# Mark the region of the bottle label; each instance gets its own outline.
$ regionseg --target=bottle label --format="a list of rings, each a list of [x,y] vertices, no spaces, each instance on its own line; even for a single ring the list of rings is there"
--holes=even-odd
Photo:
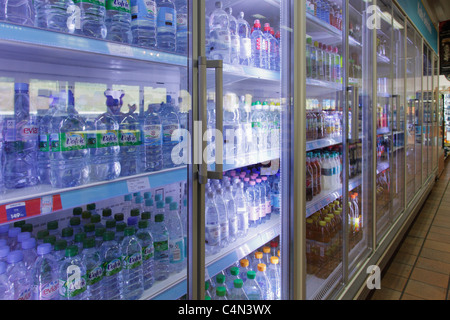
[[[154,247],[151,243],[150,245],[142,247],[142,259],[145,261],[154,258]]]
[[[116,275],[118,273],[122,270],[122,263],[121,259],[117,258],[107,262],[106,262],[103,264],[104,274],[105,277],[110,276]]]
[[[86,133],[84,132],[68,132],[66,133],[55,133],[50,135],[50,148],[52,152],[61,152],[78,150],[82,150],[87,148]]]
[[[103,279],[103,275],[104,271],[102,267],[103,266],[97,266],[92,269],[88,270],[87,271],[87,284],[88,286],[93,285]]]
[[[235,236],[237,235],[238,229],[238,221],[237,216],[233,217],[234,218],[229,219],[229,234]]]
[[[179,125],[177,124],[171,124],[163,126],[163,139],[164,143],[171,143],[175,144],[178,143],[179,139],[180,138],[178,134],[174,134],[175,131],[179,129]]]
[[[333,168],[325,169],[327,168],[322,168],[321,171],[321,175],[324,176],[332,176],[333,174]]]
[[[210,246],[216,246],[219,244],[220,236],[220,229],[219,225],[207,225],[205,229],[205,243]]]
[[[156,146],[161,145],[161,133],[162,129],[161,125],[145,125],[144,127],[143,125],[144,145],[147,146]]]
[[[220,223],[220,238],[223,239],[228,239],[229,235],[229,222],[228,220],[225,222]]]
[[[122,258],[123,264],[123,268],[127,270],[133,269],[142,265],[142,252],[136,252],[131,255],[123,256]]]
[[[70,277],[67,279],[60,279],[59,284],[59,290],[60,296],[67,298],[75,297],[76,296],[82,293],[86,290],[86,275],[82,275],[81,277],[75,277],[77,278]]]
[[[271,213],[272,209],[271,202],[270,200],[267,200],[265,201],[266,215]]]
[[[169,245],[168,240],[164,240],[162,241],[155,241],[154,244],[154,259],[157,260],[168,258],[169,249]]]
[[[139,24],[140,21],[148,20],[148,16],[156,17],[156,2],[153,0],[132,0],[131,3],[131,15],[132,23],[135,24]]]
[[[175,33],[176,31],[176,23],[175,19],[176,17],[176,13],[174,9],[166,7],[161,7],[163,8],[159,8],[157,18],[157,28],[166,27],[164,28],[169,28],[173,29],[172,32]]]
[[[129,0],[107,0],[106,3],[106,10],[111,10],[123,12],[128,13],[130,13],[130,4]]]
[[[44,134],[40,134],[39,137],[39,151],[42,152],[48,152],[50,151],[49,136],[50,135]]]
[[[81,3],[88,3],[96,5],[101,7],[105,7],[105,0],[76,0],[72,1],[76,4]]]
[[[259,51],[262,50],[264,40],[263,42],[263,39],[260,37],[259,36],[256,40],[256,47],[255,49]]]
[[[21,128],[20,133],[23,141],[33,140],[38,138],[39,130],[38,126],[37,126],[32,123],[27,123]]]
[[[170,241],[169,244],[169,251],[170,253],[169,262],[173,264],[174,263],[178,263],[182,262],[182,258],[184,257],[184,238],[178,238],[180,239],[175,239]]]
[[[128,130],[124,129],[119,131],[119,145],[122,146],[137,146],[141,144],[140,134],[140,130]]]
[[[96,131],[91,133],[87,135],[88,137],[88,148],[97,148],[112,147],[119,146],[118,134],[118,130],[99,130],[101,131]]]
[[[34,286],[34,292],[35,300],[52,300],[57,293],[58,295],[59,289],[59,280],[55,280],[48,283],[43,284]]]
[[[230,34],[228,30],[215,30],[211,32],[212,36],[211,38],[213,42],[212,47],[216,50],[229,50],[231,46],[231,39]]]
[[[238,229],[241,230],[245,230],[248,228],[249,216],[248,216],[246,208],[238,208],[237,210],[237,214],[239,218],[238,221]]]
[[[183,31],[187,30],[188,16],[186,13],[177,13],[177,32],[182,31]]]
[[[259,220],[260,214],[259,215],[260,207],[258,206],[249,206],[249,220],[251,221],[255,221]]]
[[[266,211],[265,202],[261,204],[260,207],[259,213],[261,220],[263,217],[264,219],[266,215]]]
[[[279,194],[272,194],[271,200],[272,204],[273,207],[277,209],[281,208],[281,195]]]
[[[251,39],[249,38],[241,38],[240,41],[240,58],[244,60],[246,59],[250,59],[251,57]]]

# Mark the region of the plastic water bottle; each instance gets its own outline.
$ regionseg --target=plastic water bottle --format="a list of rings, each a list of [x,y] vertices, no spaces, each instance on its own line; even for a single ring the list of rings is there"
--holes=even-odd
[[[31,274],[32,294],[33,300],[59,300],[59,284],[58,265],[51,253],[51,245],[47,243],[48,244],[42,244],[37,247],[37,258],[31,269]]]
[[[149,220],[141,220],[138,225],[139,229],[136,235],[140,242],[142,250],[142,257],[143,265],[142,263],[143,274],[143,278],[144,290],[148,289],[153,286],[154,280],[154,276],[153,272],[154,268],[154,250],[153,237],[149,229]]]
[[[138,174],[139,172],[139,158],[141,151],[141,133],[140,124],[137,116],[133,112],[129,112],[120,122],[119,125],[120,130],[119,134],[120,138],[119,137],[120,152],[121,176],[125,177]]]
[[[7,245],[3,245],[1,246],[0,247],[0,261],[7,262],[7,257],[10,252],[11,251],[9,246]]]
[[[223,286],[218,286],[220,287],[216,287],[216,292],[214,301],[215,300],[228,300],[227,297],[227,289]]]
[[[141,160],[143,167],[142,172],[152,172],[161,170],[163,166],[162,147],[163,141],[163,137],[162,122],[160,116],[153,108],[151,109],[149,104],[149,110],[144,119],[142,127],[142,132],[143,144],[142,148],[143,154]]]
[[[263,183],[261,183],[265,190],[265,203],[266,217],[266,221],[270,220],[272,211],[271,198],[271,189],[267,176],[262,176],[261,178],[262,182]]]
[[[60,300],[85,300],[87,296],[86,289],[87,279],[85,262],[82,260],[81,256],[78,252],[78,247],[74,245],[73,246],[67,247],[65,251],[65,258],[60,262],[59,269],[59,288]]]
[[[132,43],[140,46],[152,48],[156,48],[156,26],[157,6],[155,0],[131,0],[131,21]]]
[[[215,192],[215,202],[217,209],[219,217],[220,233],[220,247],[222,248],[226,247],[230,243],[229,218],[227,209],[223,196],[223,191],[221,188],[217,188]]]
[[[35,10],[33,5],[33,1],[29,0],[5,0],[2,4],[2,10],[4,14],[4,18],[6,21],[29,26],[34,26],[35,16]]]
[[[256,280],[258,284],[261,289],[262,295],[262,300],[273,300],[273,295],[271,285],[267,276],[266,271],[266,265],[262,263],[261,263],[257,265],[257,271],[255,280]]]
[[[273,28],[271,28],[271,35],[274,37],[275,41],[275,62],[274,60],[275,66],[273,70],[278,71],[280,71],[281,67],[280,62],[281,64],[281,44],[280,39],[281,35],[279,31],[276,34]]]
[[[76,5],[80,10],[80,30],[77,29],[77,33],[94,38],[105,39],[107,35],[107,31],[105,19],[106,19],[106,13],[105,0],[99,1],[74,1]]]
[[[237,21],[237,30],[240,40],[240,56],[239,60],[241,65],[250,66],[252,65],[252,51],[251,30],[250,26],[244,18],[244,12],[240,12]]]
[[[238,27],[237,20],[232,14],[233,12],[231,7],[229,7],[225,9],[225,11],[228,15],[229,20],[230,42],[230,63],[233,64],[240,64],[240,46],[241,42],[240,40],[240,36],[238,33]]]
[[[131,15],[130,4],[129,0],[106,0],[106,20],[105,20],[107,31],[107,39],[113,41],[124,43],[131,43]]]
[[[22,242],[27,239],[31,238],[31,233],[29,232],[19,232],[19,233],[17,236],[15,245],[12,247],[10,248],[13,250],[21,250],[22,248]]]
[[[154,280],[159,281],[167,279],[169,275],[169,241],[168,232],[166,226],[164,222],[164,214],[156,214],[155,218],[155,222],[151,230],[153,236],[154,250],[154,265],[155,263],[154,272]]]
[[[239,104],[237,100],[237,96],[234,94],[227,94],[225,97],[224,109],[223,114],[223,136],[224,142],[223,146],[225,153],[225,163],[234,164],[239,163],[237,150],[237,146],[240,145],[243,138],[240,133],[239,112],[238,110]]]
[[[30,114],[29,85],[25,83],[16,83],[14,86],[14,116],[5,118],[4,127],[3,172],[4,186],[8,189],[12,189],[33,186],[38,183],[37,159],[38,147],[38,127],[37,120],[34,116]]]
[[[268,52],[267,51],[268,58],[267,69],[273,70],[277,70],[277,46],[278,42],[272,34],[273,29],[271,28],[269,23],[264,24],[264,34],[266,38],[266,42],[267,46],[266,48]]]
[[[163,156],[163,168],[165,169],[174,167],[177,165],[172,161],[177,157],[173,153],[174,149],[178,144],[180,139],[178,131],[180,127],[178,115],[175,109],[173,103],[172,98],[169,94],[166,98],[167,102],[162,104],[161,107],[162,110],[160,115],[162,123],[163,135],[163,142],[162,146]]]
[[[251,271],[250,264],[249,260],[245,258],[244,258],[239,261],[240,269],[239,274],[240,272],[240,276],[244,283],[245,283],[247,279],[247,275],[248,271]]]
[[[263,252],[259,251],[255,251],[253,256],[252,258],[251,265],[251,269],[256,272],[258,268],[257,269],[258,264],[264,263],[263,258]]]
[[[256,182],[252,180],[252,181],[249,182],[249,186],[246,191],[249,219],[249,227],[252,228],[256,228],[260,223],[260,200],[258,197],[258,193],[255,186]]]
[[[23,260],[23,252],[20,250],[16,250],[10,252],[7,257],[7,262],[8,264],[6,272],[8,277],[8,282],[10,283],[13,293],[13,300],[31,300],[32,290],[29,272],[26,267]]]
[[[120,246],[121,250],[123,267],[122,271],[123,291],[122,299],[127,300],[136,300],[142,295],[144,288],[143,284],[142,253],[142,248],[138,239],[135,234],[136,230],[134,227],[126,227],[124,233],[124,238]]]
[[[3,261],[0,261],[0,300],[13,300],[13,292],[10,285],[7,275],[6,271],[7,269],[7,263]]]
[[[82,259],[85,264],[86,268],[86,282],[87,280],[86,298],[89,300],[103,300],[103,291],[104,289],[102,285],[103,273],[103,261],[97,247],[96,247],[94,238],[86,238],[84,242],[82,254]]]
[[[37,257],[36,248],[36,242],[35,238],[29,238],[21,242],[21,248],[24,255],[24,264],[28,271],[30,271]]]
[[[78,247],[78,251],[81,252],[82,252],[84,244],[84,239],[86,238],[86,234],[84,232],[80,232],[76,234],[74,238],[74,244],[72,245],[76,245]]]
[[[10,225],[6,224],[2,224],[4,225],[0,225],[0,240],[6,240],[7,242],[8,238],[8,234],[10,227]]]
[[[263,298],[263,293],[258,283],[255,278],[256,278],[256,272],[252,270],[247,272],[247,280],[244,285],[243,288],[248,298],[248,300],[262,300]]]
[[[188,15],[187,0],[179,0],[175,2],[177,14],[177,30],[176,37],[177,41],[176,48],[177,53],[184,55],[188,54],[187,53],[188,47]]]
[[[275,214],[280,214],[281,210],[281,187],[282,189],[279,172],[275,176],[274,180],[272,181],[271,190],[271,198],[272,212]]]
[[[230,295],[231,293],[231,291],[234,286],[234,282],[236,279],[240,279],[239,272],[239,267],[235,266],[231,266],[233,267],[229,268],[229,275],[226,276],[226,284],[227,288],[230,288],[229,293]]]
[[[233,283],[233,286],[230,292],[230,300],[240,301],[245,300],[249,300],[246,293],[245,292],[243,287],[244,285],[244,283],[242,279],[235,279]]]
[[[267,67],[267,51],[265,37],[261,29],[261,25],[260,20],[256,19],[254,23],[253,32],[251,35],[251,39],[252,57],[253,66],[259,68],[263,68],[263,69]]]
[[[17,237],[21,231],[22,230],[18,227],[13,227],[8,230],[8,235],[7,244],[11,249],[11,251],[15,250],[12,248],[16,248],[17,244]]]
[[[122,270],[122,258],[120,248],[114,237],[114,232],[106,231],[103,235],[103,242],[100,248],[100,254],[103,261],[103,275],[102,284],[104,289],[103,292],[103,300],[121,300],[122,290],[121,274]]]
[[[170,0],[162,0],[158,5],[158,12],[157,16],[156,33],[157,45],[159,49],[174,52],[176,51],[177,31],[177,14],[174,3]]]
[[[36,24],[38,27],[62,32],[69,33],[74,33],[77,27],[81,27],[77,25],[77,19],[72,15],[75,11],[74,7],[75,7],[73,0],[60,0],[52,2],[44,0],[39,0],[35,2],[36,14]]]
[[[231,47],[231,39],[229,25],[230,23],[228,14],[222,9],[223,5],[221,1],[217,1],[215,4],[215,10],[211,14],[209,18],[209,24],[210,36],[211,48],[210,55],[211,59],[216,60],[223,60],[224,63],[230,63]]]
[[[262,110],[262,106],[260,101],[256,101],[253,109],[251,115],[252,132],[253,132],[252,138],[253,144],[252,156],[254,160],[257,160],[265,157],[266,147],[265,131],[266,117]]]
[[[270,257],[270,262],[269,266],[267,270],[267,276],[269,281],[271,285],[272,293],[273,293],[272,298],[275,300],[280,300],[281,298],[281,281],[278,266],[279,260],[277,256],[274,256]]]
[[[183,263],[185,254],[184,253],[185,246],[184,243],[184,237],[182,224],[178,212],[178,203],[172,202],[170,205],[170,210],[166,214],[166,223],[169,235],[169,255],[170,271],[175,273],[179,273],[182,269],[184,264]]]
[[[229,243],[231,243],[235,242],[238,236],[238,230],[239,230],[237,210],[236,202],[232,194],[232,186],[228,184],[225,188],[225,191],[223,197],[227,211],[229,224]]]
[[[206,241],[205,248],[208,255],[213,255],[219,252],[220,248],[221,230],[219,222],[219,213],[214,200],[214,194],[212,191],[208,191],[206,196],[205,211],[205,243]]]
[[[257,178],[256,181],[255,187],[258,192],[258,197],[260,204],[259,217],[260,215],[260,223],[265,223],[266,221],[266,209],[265,198],[266,200],[265,191],[265,187],[261,184],[262,180],[259,178]]]

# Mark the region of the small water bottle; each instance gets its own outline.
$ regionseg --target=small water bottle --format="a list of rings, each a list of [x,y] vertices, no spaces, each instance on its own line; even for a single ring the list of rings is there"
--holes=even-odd
[[[122,270],[122,260],[120,248],[114,236],[114,232],[108,231],[103,234],[103,242],[100,249],[101,257],[103,261],[103,266],[104,276],[102,280],[103,284],[103,300],[121,300],[122,290],[121,274]]]
[[[85,300],[87,296],[86,289],[87,280],[86,269],[86,265],[78,251],[78,246],[73,245],[66,248],[65,253],[65,258],[59,263],[59,277],[60,281],[59,292],[61,300]],[[76,269],[78,276],[74,278],[73,274]]]
[[[74,33],[76,29],[77,25],[76,17],[70,17],[74,11],[74,2],[71,0],[58,0],[54,1],[44,0],[36,0],[34,4],[36,12],[36,23],[37,27],[47,29],[68,33]]]
[[[105,21],[106,17],[106,13],[105,0],[101,0],[99,1],[74,1],[76,5],[79,9],[80,18],[80,22],[79,29],[76,25],[76,33],[94,38],[105,39],[107,34],[106,22]]]
[[[13,292],[13,300],[30,300],[32,292],[31,282],[29,273],[23,261],[23,252],[20,250],[16,250],[10,252],[7,257],[7,262],[8,264],[7,269],[8,281],[11,285]]]
[[[136,230],[134,227],[126,227],[124,233],[124,238],[121,243],[120,247],[121,249],[123,269],[122,270],[123,292],[122,300],[132,300],[139,299],[143,292],[144,288],[143,284],[142,253],[142,248],[138,239],[135,234]]]
[[[138,224],[139,229],[136,235],[140,242],[142,249],[142,258],[143,262],[142,269],[143,267],[144,286],[144,290],[148,289],[153,285],[154,281],[153,268],[154,270],[154,250],[153,237],[149,229],[149,220],[141,220]]]
[[[154,271],[154,277],[155,281],[159,281],[167,279],[169,275],[169,241],[167,228],[164,222],[164,214],[156,214],[155,218],[155,222],[151,230],[153,236],[154,250],[154,262],[155,266]],[[163,204],[162,202],[158,202],[158,204]]]
[[[37,258],[32,268],[31,275],[31,280],[33,287],[33,300],[59,300],[59,289],[58,266],[51,253],[52,249],[50,244],[42,244],[37,247]]]

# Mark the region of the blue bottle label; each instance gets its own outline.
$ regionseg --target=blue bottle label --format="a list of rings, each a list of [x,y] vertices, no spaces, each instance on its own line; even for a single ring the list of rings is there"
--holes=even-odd
[[[161,145],[161,133],[162,129],[161,125],[144,125],[143,128],[143,141],[145,146],[154,146]]]
[[[157,9],[155,0],[132,0],[131,3],[131,15],[132,23],[137,24],[141,21],[146,20],[147,16],[156,16]]]
[[[161,7],[163,8],[159,8],[157,18],[157,28],[163,27],[168,28],[172,28],[174,33],[176,32],[176,20],[175,22],[176,17],[176,13],[174,9],[166,7]]]
[[[130,4],[129,0],[107,0],[106,5],[106,10],[112,10],[119,11],[127,13],[130,13]]]
[[[184,240],[185,239],[181,238],[179,239],[171,240],[169,244],[170,260],[169,258],[170,263],[180,263],[182,260],[184,256]]]

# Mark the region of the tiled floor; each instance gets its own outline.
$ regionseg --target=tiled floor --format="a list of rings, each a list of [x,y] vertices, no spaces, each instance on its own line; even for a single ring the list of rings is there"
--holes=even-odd
[[[450,161],[447,161],[445,170],[437,182],[409,231],[400,246],[383,276],[381,282],[381,289],[374,292],[368,299],[377,300],[449,300],[450,264]]]

